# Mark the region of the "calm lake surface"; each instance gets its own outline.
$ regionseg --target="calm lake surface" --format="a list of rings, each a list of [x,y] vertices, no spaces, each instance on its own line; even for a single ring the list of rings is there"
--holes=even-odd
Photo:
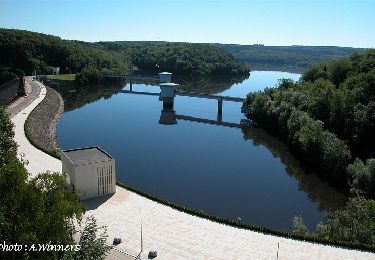
[[[289,152],[285,145],[260,129],[238,125],[243,117],[240,111],[241,104],[224,101],[222,121],[232,123],[239,127],[229,127],[212,124],[202,123],[202,119],[217,120],[217,101],[197,98],[177,96],[174,101],[174,111],[164,110],[162,103],[157,96],[153,96],[119,93],[121,89],[129,90],[129,85],[119,85],[109,87],[87,87],[83,90],[65,91],[66,111],[59,122],[57,132],[59,145],[63,149],[92,146],[99,146],[111,154],[116,160],[116,169],[117,179],[135,188],[166,200],[215,215],[232,219],[242,218],[242,222],[269,227],[281,230],[291,230],[293,217],[300,214],[309,228],[313,231],[317,223],[325,217],[327,209],[338,207],[344,203],[345,196],[313,175],[304,172],[300,164]],[[298,79],[300,75],[284,72],[262,71],[253,71],[249,78],[241,82],[187,82],[187,87],[176,79],[174,81],[191,91],[199,91],[235,97],[245,97],[248,92],[275,86],[280,78]],[[142,83],[133,85],[133,91],[161,92],[159,87]]]

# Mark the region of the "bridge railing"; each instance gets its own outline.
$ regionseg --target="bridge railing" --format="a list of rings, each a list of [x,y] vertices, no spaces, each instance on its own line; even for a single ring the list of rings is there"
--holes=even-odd
[[[118,74],[104,74],[103,77],[112,78],[117,78],[132,79],[137,80],[135,79],[142,80],[159,80],[159,76],[148,76],[136,75]]]

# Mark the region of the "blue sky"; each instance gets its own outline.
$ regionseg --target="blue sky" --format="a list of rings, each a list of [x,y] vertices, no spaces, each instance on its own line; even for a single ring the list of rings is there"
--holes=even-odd
[[[249,44],[282,45],[329,45],[359,47],[375,47],[375,0],[356,0],[350,1],[328,0],[324,1],[318,0],[289,0],[285,1],[267,0],[260,1],[240,0],[98,0],[0,0],[0,27],[22,29],[56,35],[66,39],[90,41],[131,40],[153,40],[195,42],[211,42]]]

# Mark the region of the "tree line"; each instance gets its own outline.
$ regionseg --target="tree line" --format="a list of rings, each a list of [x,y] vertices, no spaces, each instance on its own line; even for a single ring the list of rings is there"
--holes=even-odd
[[[321,62],[346,57],[356,52],[362,52],[366,49],[359,48],[328,46],[301,46],[297,45],[289,46],[267,46],[260,44],[249,45],[227,44],[214,44],[217,46],[229,52],[236,58],[249,64],[251,69],[259,68],[275,70],[275,67],[283,67],[288,70],[306,71],[311,65]]]
[[[232,55],[217,47],[207,44],[173,43],[168,43],[157,45],[148,45],[142,44],[136,45],[123,42],[105,42],[91,43],[79,41],[64,40],[58,37],[44,34],[20,30],[6,29],[0,29],[0,81],[0,85],[16,76],[16,69],[23,70],[28,76],[33,73],[42,74],[51,74],[51,67],[60,67],[61,73],[73,73],[77,74],[76,80],[82,83],[98,81],[103,74],[115,73],[130,74],[134,65],[142,70],[153,72],[167,71],[177,74],[200,76],[229,75],[242,75],[250,73],[247,65],[235,59]]]
[[[0,29],[0,56],[2,57],[0,61],[0,80],[4,81],[11,76],[15,76],[15,70],[18,69],[25,71],[26,75],[30,75],[34,72],[38,74],[50,74],[52,71],[50,67],[60,67],[60,73],[75,73],[96,71],[106,73],[106,72],[119,73],[126,71],[130,66],[131,62],[128,56],[121,53],[106,50],[97,44],[78,41],[63,40],[59,37],[38,33],[20,30]],[[92,76],[89,72],[88,76]],[[89,77],[88,79],[95,79]]]
[[[110,50],[124,51],[131,56],[133,64],[141,69],[154,72],[167,71],[180,75],[206,76],[225,75],[231,75],[235,76],[244,75],[248,75],[249,71],[248,67],[243,63],[238,61],[229,53],[217,47],[208,44],[176,43],[160,42],[157,44],[150,44],[146,42],[99,42]]]
[[[311,237],[323,240],[324,241],[336,241],[336,243],[348,242],[355,248],[360,248],[361,245],[366,245],[374,251],[375,241],[375,200],[367,199],[361,196],[351,197],[348,201],[345,206],[334,211],[329,211],[327,219],[317,224],[316,230],[312,231],[308,230],[303,221],[302,216],[295,216],[293,220],[293,235],[300,236]]]

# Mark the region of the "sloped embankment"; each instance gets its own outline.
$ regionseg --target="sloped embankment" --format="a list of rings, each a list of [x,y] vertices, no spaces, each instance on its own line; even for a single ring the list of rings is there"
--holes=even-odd
[[[58,146],[57,142],[56,133],[56,127],[60,117],[64,111],[64,102],[60,94],[53,89],[46,86],[47,92],[45,99],[32,111],[25,124],[25,133],[30,142],[36,147],[41,150],[55,157],[59,158]]]

